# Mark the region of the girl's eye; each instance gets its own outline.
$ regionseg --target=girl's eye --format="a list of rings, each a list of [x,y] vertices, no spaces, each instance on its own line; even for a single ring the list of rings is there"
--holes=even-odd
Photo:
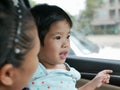
[[[70,37],[70,35],[68,35],[67,38],[68,40]]]
[[[59,36],[54,37],[58,40],[62,38]]]

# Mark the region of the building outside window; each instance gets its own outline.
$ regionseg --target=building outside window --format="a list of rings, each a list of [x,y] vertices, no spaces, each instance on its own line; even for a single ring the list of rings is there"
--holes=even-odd
[[[119,18],[120,20],[120,8],[118,11]]]
[[[109,12],[110,18],[114,18],[115,16],[115,10],[110,10]]]
[[[112,6],[115,5],[115,0],[109,0],[109,4]]]

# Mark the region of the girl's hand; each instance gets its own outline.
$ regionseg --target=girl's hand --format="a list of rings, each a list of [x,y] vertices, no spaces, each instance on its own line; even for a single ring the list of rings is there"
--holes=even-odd
[[[101,70],[91,82],[94,83],[94,84],[96,87],[97,88],[104,84],[109,83],[110,78],[110,74],[114,71],[110,70],[103,70],[102,72]]]

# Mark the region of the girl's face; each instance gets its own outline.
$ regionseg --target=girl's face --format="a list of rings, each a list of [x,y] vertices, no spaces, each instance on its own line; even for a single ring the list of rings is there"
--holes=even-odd
[[[23,88],[25,85],[26,83],[27,85],[27,83],[30,79],[32,75],[36,69],[38,65],[38,53],[40,49],[40,45],[39,40],[37,33],[37,32],[35,29],[33,33],[35,36],[35,38],[34,43],[35,43],[33,48],[28,52],[25,58],[25,60],[22,65],[23,66],[19,66],[21,67],[15,69],[17,73],[16,72],[17,76],[16,74],[17,77],[14,77],[15,81],[14,79],[15,82],[13,87],[14,89],[12,90],[17,90],[15,89],[20,90],[22,90],[21,87]]]
[[[55,65],[64,63],[69,52],[70,46],[70,39],[69,41],[70,33],[70,27],[67,21],[66,20],[62,20],[52,24],[50,28],[48,33],[46,35],[44,41],[44,46],[41,46],[39,57],[40,57],[40,63],[41,61],[44,65],[46,64],[51,65]]]

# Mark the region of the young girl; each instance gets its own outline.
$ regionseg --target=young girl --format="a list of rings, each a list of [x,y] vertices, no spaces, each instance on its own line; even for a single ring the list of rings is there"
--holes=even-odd
[[[38,5],[31,9],[31,11],[35,19],[38,29],[39,36],[41,44],[41,47],[39,55],[39,62],[40,62],[37,70],[34,74],[31,80],[27,86],[25,87],[29,88],[26,90],[77,90],[76,86],[75,88],[76,82],[76,81],[80,79],[80,73],[72,67],[69,66],[65,61],[69,52],[70,46],[70,30],[72,26],[72,22],[68,15],[60,8],[56,6],[51,6],[44,4],[42,5]],[[93,90],[99,87],[103,84],[105,83],[109,83],[110,75],[108,74],[113,72],[110,70],[104,70],[100,72],[99,72],[95,78],[85,85],[77,89],[80,90]]]
[[[0,0],[0,90],[22,90],[22,89],[26,84],[29,80],[36,69],[38,65],[38,59],[37,57],[40,47],[38,36],[35,24],[31,14],[30,13],[26,8],[22,6],[23,2],[22,4],[17,0]]]

